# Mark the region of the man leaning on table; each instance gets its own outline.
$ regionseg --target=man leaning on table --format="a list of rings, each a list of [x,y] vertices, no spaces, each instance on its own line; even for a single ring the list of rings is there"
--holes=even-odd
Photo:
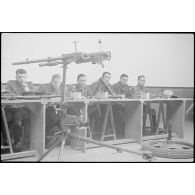
[[[9,107],[11,108],[6,108],[5,111],[9,129],[13,140],[13,148],[15,152],[23,151],[24,147],[24,138],[26,133],[28,137],[29,131],[28,126],[30,122],[30,110],[26,107],[22,106],[18,108]],[[32,82],[27,81],[27,74],[26,70],[22,69],[18,69],[17,71],[16,69],[16,80],[11,80],[7,82],[6,87],[5,89],[11,93],[13,95],[23,95],[23,92],[27,92],[34,91],[34,87],[32,83]]]
[[[84,124],[84,121],[79,118],[78,116],[66,114],[63,117],[58,111],[57,113],[57,108],[61,108],[60,107],[59,103],[54,105],[48,105],[46,109],[46,147],[50,147],[58,138],[55,134],[56,133],[60,131],[61,131],[61,126],[60,124],[62,120],[66,120],[66,123],[72,123],[72,121],[74,121],[79,124]],[[52,77],[51,82],[41,87],[40,90],[41,91],[48,95],[62,95],[62,89],[61,76],[57,74],[54,74]]]
[[[112,85],[113,90],[115,94],[119,95],[123,95],[127,98],[131,98],[132,97],[131,88],[128,84],[128,75],[126,74],[121,74],[120,79],[118,82]],[[125,104],[116,104],[114,105],[113,106],[113,113],[115,120],[115,125],[116,129],[124,130],[125,120]]]

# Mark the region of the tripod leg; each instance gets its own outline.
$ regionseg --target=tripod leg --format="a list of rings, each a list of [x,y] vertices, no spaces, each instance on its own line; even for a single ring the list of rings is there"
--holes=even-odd
[[[63,139],[59,139],[45,152],[46,153],[42,155],[38,160],[38,162],[39,162],[53,150],[62,140]]]
[[[62,139],[60,151],[58,158],[58,161],[60,161],[61,157],[62,151],[65,145],[67,137],[67,135],[65,135],[63,139]]]

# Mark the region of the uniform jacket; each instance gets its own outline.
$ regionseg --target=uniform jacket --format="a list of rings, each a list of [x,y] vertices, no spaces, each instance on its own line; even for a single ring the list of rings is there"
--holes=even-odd
[[[138,85],[134,87],[133,86],[132,93],[134,95],[141,95],[141,93],[148,93],[148,89],[144,86],[140,86]]]
[[[83,96],[87,97],[92,96],[93,93],[92,92],[90,88],[91,87],[87,85],[83,87],[77,83],[77,84],[70,85],[67,90],[69,92],[67,93],[74,92],[81,92],[82,96]]]
[[[104,84],[101,78],[99,79],[97,79],[99,80],[91,84],[91,89],[93,93],[93,95],[96,95],[97,92],[108,92],[110,94],[109,90],[107,88]],[[109,84],[107,84],[108,86],[111,90],[113,93],[113,90],[111,84],[107,83]]]
[[[61,95],[62,93],[62,85],[59,85],[61,86],[57,89],[54,88],[52,84],[53,83],[49,83],[45,85],[43,85],[40,89],[40,91],[44,92],[49,95]]]
[[[131,89],[129,85],[122,85],[120,81],[118,82],[113,85],[112,86],[114,93],[118,94],[122,94],[126,96],[127,97],[131,97],[132,96],[131,91]]]
[[[25,91],[21,84],[16,80],[12,80],[8,81],[8,82],[5,89],[14,94],[15,95],[22,95],[22,91],[23,92]],[[29,91],[34,91],[34,87],[32,82],[26,82],[28,83]]]

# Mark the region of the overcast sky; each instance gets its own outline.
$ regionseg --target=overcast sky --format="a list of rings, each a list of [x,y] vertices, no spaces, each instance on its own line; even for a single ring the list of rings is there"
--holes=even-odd
[[[110,33],[112,34],[95,33],[91,34],[87,33],[82,34],[58,33],[11,33],[9,34],[3,33],[2,38],[2,51],[1,66],[1,82],[6,82],[9,80],[15,79],[15,71],[19,68],[23,68],[27,70],[28,75],[28,79],[34,83],[46,83],[50,81],[52,75],[57,73],[62,75],[62,69],[60,65],[53,67],[39,67],[38,64],[33,64],[13,66],[11,62],[22,61],[29,57],[29,60],[42,58],[59,56],[63,54],[74,52],[74,45],[72,41],[78,40],[77,49],[81,52],[95,52],[99,51],[98,39],[101,39],[102,43],[102,50],[111,52],[112,56],[111,61],[104,61],[104,69],[99,65],[92,65],[91,63],[81,64],[73,64],[68,65],[67,74],[67,83],[75,83],[78,74],[83,73],[88,75],[88,84],[89,84],[98,79],[105,70],[111,72],[111,83],[114,83],[118,81],[121,74],[125,73],[129,75],[129,85],[136,85],[137,76],[142,74],[146,76],[146,85],[151,86],[186,87],[194,87],[194,55],[193,34],[187,34],[120,34]]]

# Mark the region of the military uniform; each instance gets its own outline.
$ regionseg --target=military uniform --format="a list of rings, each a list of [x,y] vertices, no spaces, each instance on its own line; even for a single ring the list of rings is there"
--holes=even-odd
[[[62,85],[59,85],[61,86],[57,89],[53,87],[52,83],[48,83],[48,84],[41,86],[40,91],[47,93],[45,94],[54,95],[61,95],[62,93]]]
[[[10,108],[5,109],[6,114],[7,116],[9,115],[8,125],[9,129],[10,130],[14,140],[14,144],[13,148],[15,152],[20,151],[23,149],[23,143],[22,138],[24,138],[25,133],[28,138],[29,134],[29,128],[28,128],[30,124],[30,111],[27,107],[15,108],[10,107]],[[9,80],[6,86],[6,90],[8,90],[11,94],[16,95],[22,95],[23,92],[25,92],[25,90],[21,84],[16,80]],[[29,90],[30,91],[34,91],[34,87],[32,83],[33,82],[27,82]],[[23,128],[24,129],[24,136],[23,134]]]
[[[82,123],[83,121],[77,116],[73,116],[77,114],[74,112],[70,112],[68,111],[70,115],[66,114],[66,115],[62,117],[58,112],[57,114],[54,106],[48,106],[46,109],[46,147],[49,147],[55,140],[54,133],[55,133],[62,130],[61,129],[60,124],[62,120],[66,120],[67,123],[71,123],[74,120],[78,122],[78,123]],[[42,87],[42,90],[48,94],[55,95],[61,95],[62,93],[62,85],[57,89],[55,89],[51,83],[50,83],[45,86]],[[67,96],[70,96],[68,95],[71,90],[70,88],[67,88]],[[84,93],[88,92],[87,91],[87,89],[83,89]],[[78,86],[75,87],[78,89]]]
[[[112,85],[113,90],[115,94],[118,94],[125,95],[125,97],[131,97],[132,96],[131,91],[130,85],[129,87],[126,83],[126,85],[121,84],[120,80],[119,82],[116,83]]]
[[[99,80],[91,84],[91,88],[93,95],[96,95],[97,92],[108,92],[110,95],[110,92],[103,82],[101,78],[99,79],[97,79]],[[112,92],[113,90],[111,84],[107,83],[108,88],[109,87]]]
[[[132,92],[133,95],[141,95],[143,93],[148,93],[149,91],[145,86],[141,86],[137,85],[138,86],[133,87]],[[151,108],[150,109],[152,117],[153,127],[154,125],[154,131],[156,128],[157,123],[156,120],[156,113],[155,109]],[[143,118],[144,122],[146,120],[147,112],[147,106],[145,103],[143,106]],[[149,113],[149,110],[148,111]]]
[[[141,95],[143,93],[148,93],[149,92],[147,88],[144,86],[140,86],[138,85],[132,88],[132,94],[135,95]]]
[[[70,85],[68,89],[67,90],[68,93],[73,92],[81,92],[82,96],[87,97],[91,97],[93,94],[91,88],[90,90],[90,86],[86,85],[82,87],[82,86],[77,83],[77,84]]]
[[[11,93],[15,95],[22,95],[23,91],[24,93],[25,91],[22,85],[16,80],[12,80],[8,81],[8,82],[5,89]],[[34,90],[34,86],[33,86],[32,82],[27,82],[28,86],[30,91],[33,91]]]
[[[85,97],[91,97],[93,93],[92,92],[90,88],[91,87],[87,85],[83,86],[82,86],[77,83],[78,84],[73,84],[68,87],[67,92],[67,96],[70,96],[70,93],[73,92],[81,92],[81,95]],[[81,114],[80,110],[83,109],[84,105],[83,103],[72,103],[70,106],[69,110],[68,108],[68,113],[73,115],[80,116]]]
[[[114,104],[116,105],[113,105],[113,114],[115,122],[116,131],[120,131],[120,133],[124,133],[125,119],[124,120],[125,116],[125,113],[126,111],[124,106],[118,104]],[[112,86],[113,90],[115,94],[125,95],[125,97],[130,98],[132,96],[131,91],[131,87],[126,84],[127,85],[122,85],[120,81],[118,82],[113,85]]]

